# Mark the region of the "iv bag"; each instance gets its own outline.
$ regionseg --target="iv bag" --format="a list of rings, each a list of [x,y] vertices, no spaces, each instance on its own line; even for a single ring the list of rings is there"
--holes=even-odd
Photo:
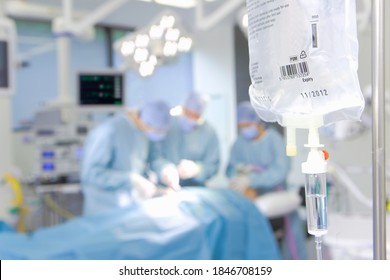
[[[357,74],[358,64],[358,49],[356,15],[356,5],[354,0],[332,0],[318,1],[296,0],[247,0],[248,20],[248,39],[250,59],[249,69],[252,83],[249,88],[250,101],[260,117],[267,122],[278,122],[283,126],[283,115],[322,115],[324,125],[342,120],[359,120],[364,108],[364,100],[360,87]]]

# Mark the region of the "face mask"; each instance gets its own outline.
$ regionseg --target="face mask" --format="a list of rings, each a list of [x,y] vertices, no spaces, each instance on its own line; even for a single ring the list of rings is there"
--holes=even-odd
[[[188,118],[189,117],[182,116],[181,118],[180,116],[179,122],[182,129],[186,132],[188,132],[192,130],[197,126],[197,122],[193,120]]]
[[[258,134],[258,128],[255,126],[249,126],[251,127],[243,128],[241,130],[241,132],[240,132],[243,137],[248,140],[252,140],[255,139]]]
[[[163,140],[165,138],[166,134],[162,132],[148,131],[146,133],[148,139],[151,141],[155,142]]]

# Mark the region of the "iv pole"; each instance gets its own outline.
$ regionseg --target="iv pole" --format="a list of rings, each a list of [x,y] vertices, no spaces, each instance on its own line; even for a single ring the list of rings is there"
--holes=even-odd
[[[372,154],[373,168],[373,225],[374,259],[379,260],[386,260],[386,196],[385,192],[386,188],[385,147],[385,98],[384,94],[385,90],[384,77],[385,72],[384,65],[384,0],[372,0],[372,93],[373,111],[372,142],[373,156]]]

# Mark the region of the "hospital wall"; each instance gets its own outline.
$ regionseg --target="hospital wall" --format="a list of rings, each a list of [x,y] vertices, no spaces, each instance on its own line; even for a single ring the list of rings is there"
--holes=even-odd
[[[193,66],[194,90],[210,95],[209,103],[205,112],[205,118],[215,127],[220,143],[221,163],[218,175],[208,183],[209,186],[220,187],[227,187],[227,182],[224,173],[228,158],[229,149],[235,138],[236,134],[236,130],[235,105],[236,107],[234,48],[234,21],[227,18],[224,22],[204,32],[198,34],[195,39],[196,47],[193,52]]]
[[[35,21],[17,20],[16,24],[18,36],[18,54],[21,60],[26,66],[18,69],[16,75],[16,92],[12,99],[12,124],[13,128],[22,128],[25,124],[29,124],[35,112],[40,109],[48,103],[55,101],[59,94],[58,85],[57,53],[55,39],[52,33],[50,23],[43,21]],[[101,68],[106,66],[106,51],[105,44],[106,36],[101,27],[96,29],[95,38],[92,40],[84,40],[72,37],[70,49],[70,83],[69,88],[71,89],[70,96],[74,97],[76,89],[75,80],[75,73],[81,69],[94,69]]]

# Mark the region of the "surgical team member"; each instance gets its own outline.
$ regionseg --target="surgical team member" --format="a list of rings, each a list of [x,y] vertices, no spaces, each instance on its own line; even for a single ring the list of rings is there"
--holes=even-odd
[[[166,135],[170,122],[169,108],[163,101],[155,101],[146,104],[136,111],[128,111],[123,114],[119,114],[106,121],[96,128],[89,134],[84,147],[84,155],[82,163],[81,182],[84,199],[84,214],[86,215],[129,206],[133,202],[139,199],[152,197],[157,190],[156,185],[143,176],[148,157],[150,141],[161,141]]]
[[[253,199],[253,195],[258,196],[265,193],[285,189],[286,187],[286,179],[290,169],[290,161],[285,152],[285,145],[284,140],[281,134],[273,128],[267,128],[265,123],[260,119],[249,101],[242,101],[237,108],[237,116],[239,135],[233,145],[230,152],[230,158],[226,170],[226,174],[230,179],[230,183],[229,187],[246,195]],[[286,220],[285,231],[290,233],[285,240],[288,245],[288,251],[286,258],[301,259],[306,259],[306,250],[303,227],[297,212],[293,212]]]
[[[161,181],[168,186],[179,176],[180,180],[180,186],[205,186],[207,181],[218,172],[220,161],[220,152],[219,141],[215,129],[201,116],[204,112],[206,104],[206,100],[203,95],[196,93],[192,93],[187,97],[183,107],[182,115],[173,118],[171,127],[166,138],[162,142],[153,144],[152,163],[152,168],[159,174],[161,174]]]
[[[237,116],[239,135],[233,145],[230,152],[230,158],[227,165],[226,174],[230,180],[230,187],[242,192],[249,186],[256,190],[258,194],[276,190],[277,187],[285,188],[285,181],[290,169],[290,163],[289,159],[285,154],[285,145],[283,137],[275,129],[271,128],[266,129],[266,125],[258,116],[249,101],[244,101],[239,104],[237,108]]]

